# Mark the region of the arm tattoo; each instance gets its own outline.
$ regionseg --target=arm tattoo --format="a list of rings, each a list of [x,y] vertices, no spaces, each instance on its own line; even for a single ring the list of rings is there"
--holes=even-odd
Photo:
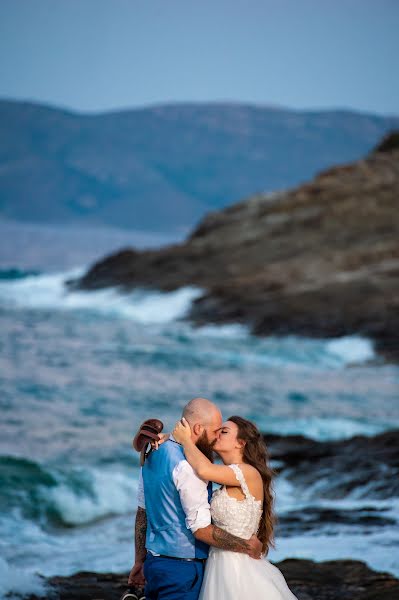
[[[249,551],[250,547],[247,540],[243,539],[231,534],[224,530],[216,526],[213,526],[212,537],[215,543],[213,545],[223,549],[237,552],[246,553]]]
[[[145,543],[146,539],[147,521],[146,510],[140,507],[138,507],[136,515],[135,526],[135,556],[136,560],[144,560],[146,553]]]

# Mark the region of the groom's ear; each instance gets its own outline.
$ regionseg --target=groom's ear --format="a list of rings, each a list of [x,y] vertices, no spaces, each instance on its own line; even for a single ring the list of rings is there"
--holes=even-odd
[[[192,428],[193,433],[197,436],[200,436],[202,432],[203,427],[202,426],[200,423],[195,423]]]

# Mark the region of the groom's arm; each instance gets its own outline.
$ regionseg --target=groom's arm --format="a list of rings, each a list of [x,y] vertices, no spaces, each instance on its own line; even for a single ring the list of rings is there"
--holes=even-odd
[[[135,562],[130,572],[128,579],[128,585],[134,585],[141,586],[145,585],[145,580],[143,571],[143,567],[146,554],[146,550],[145,546],[147,522],[146,510],[139,506],[137,510],[135,524]]]
[[[223,549],[247,554],[254,558],[260,558],[262,547],[261,542],[254,536],[248,540],[237,537],[218,527],[211,524],[210,506],[208,500],[207,484],[201,479],[200,479],[191,466],[186,460],[182,460],[175,468],[173,472],[173,478],[180,497],[181,504],[186,515],[186,525],[197,539],[213,546]]]
[[[139,506],[137,510],[135,524],[135,563],[139,562],[143,563],[145,559],[146,555],[146,549],[145,544],[146,540],[147,520],[146,509]]]
[[[247,554],[253,558],[259,559],[262,549],[262,544],[256,536],[252,536],[248,541],[232,534],[212,524],[205,528],[199,529],[193,533],[195,538],[209,545],[226,550]]]
[[[141,471],[140,473],[138,492],[138,504],[135,521],[135,562],[130,572],[128,580],[128,585],[144,585],[145,581],[143,571],[143,566],[146,555],[146,549],[145,544],[146,540],[147,520],[145,505],[144,491]]]

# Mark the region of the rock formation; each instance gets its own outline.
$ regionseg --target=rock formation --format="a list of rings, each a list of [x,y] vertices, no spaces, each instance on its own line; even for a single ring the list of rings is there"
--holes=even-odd
[[[360,561],[344,560],[317,562],[311,560],[293,559],[287,559],[275,564],[282,571],[292,592],[301,600],[396,600],[399,596],[399,581],[388,573],[376,572],[368,568],[366,564]],[[48,580],[48,594],[45,598],[56,600],[119,600],[123,592],[126,588],[127,574],[118,575],[110,573],[102,574],[83,572],[69,577],[54,577]],[[24,600],[43,600],[43,597],[32,595]],[[248,589],[248,598],[251,599],[251,593]]]
[[[222,210],[208,213],[184,242],[154,250],[140,251],[125,249],[97,262],[79,281],[69,282],[70,289],[93,290],[108,286],[119,286],[126,291],[141,287],[170,291],[183,286],[193,285],[203,288],[203,295],[195,300],[188,318],[197,324],[231,322],[247,323],[254,334],[296,334],[319,337],[330,337],[351,334],[362,334],[375,340],[377,349],[391,360],[399,358],[399,150],[396,133],[392,133],[369,155],[362,160],[321,171],[313,180],[298,187],[273,193],[257,195]]]

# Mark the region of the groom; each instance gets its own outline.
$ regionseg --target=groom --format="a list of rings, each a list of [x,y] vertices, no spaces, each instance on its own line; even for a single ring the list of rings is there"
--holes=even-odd
[[[224,549],[248,554],[253,558],[260,558],[261,544],[255,535],[249,540],[241,539],[211,524],[210,505],[212,486],[198,477],[185,458],[182,446],[170,436],[169,440],[162,444],[157,451],[150,454],[143,466],[140,477],[135,528],[135,563],[129,576],[129,585],[142,585],[146,580],[145,595],[147,600],[197,600],[201,587],[209,545]],[[212,459],[212,448],[222,424],[222,416],[216,405],[204,398],[194,398],[184,408],[183,415],[190,424],[193,441],[204,454]]]

